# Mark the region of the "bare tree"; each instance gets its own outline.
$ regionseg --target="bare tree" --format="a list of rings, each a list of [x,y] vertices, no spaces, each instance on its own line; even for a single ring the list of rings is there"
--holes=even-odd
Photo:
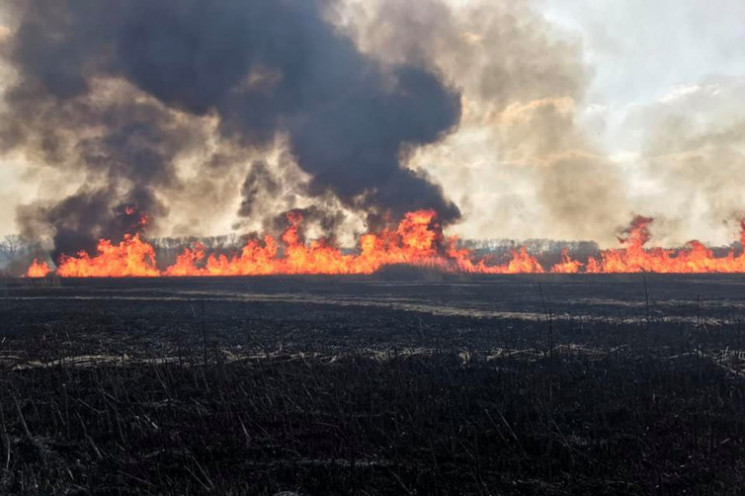
[[[14,234],[5,235],[0,243],[0,254],[4,255],[6,258],[11,259],[28,251],[29,245],[28,241],[22,236]]]

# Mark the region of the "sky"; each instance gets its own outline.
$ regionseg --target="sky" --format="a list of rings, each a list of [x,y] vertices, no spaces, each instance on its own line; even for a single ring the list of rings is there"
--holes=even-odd
[[[517,29],[532,23],[540,26],[541,43],[553,51],[555,44],[566,44],[568,52],[577,53],[583,69],[583,87],[577,91],[522,95],[518,91],[500,104],[497,121],[488,117],[492,111],[489,92],[476,95],[476,84],[459,78],[457,62],[440,53],[432,57],[464,92],[466,113],[459,129],[443,143],[420,150],[413,156],[411,167],[426,170],[461,207],[465,218],[451,230],[465,237],[511,237],[591,238],[611,244],[617,228],[634,213],[661,216],[657,237],[672,245],[695,237],[718,245],[732,241],[732,221],[745,207],[739,198],[740,182],[727,179],[744,167],[741,123],[745,117],[745,33],[745,3],[740,0],[537,0],[514,2],[526,6],[527,11],[505,6],[507,13],[518,16]],[[59,188],[59,179],[32,173],[28,165],[34,158],[16,154],[0,158],[0,234],[17,232],[15,208]],[[538,155],[530,143],[555,121],[527,124],[526,130],[493,131],[511,115],[522,115],[547,105],[563,118],[555,122],[572,129],[559,139],[572,144],[552,150],[551,159]],[[377,38],[369,9],[387,5],[388,11],[398,12],[404,0],[370,1],[348,0],[347,21],[359,45],[384,59],[391,56],[391,43]],[[566,197],[567,191],[555,191],[553,187],[575,172],[567,190],[587,197],[587,202],[547,201],[552,195]],[[238,197],[204,235],[230,230]],[[506,2],[448,0],[455,17],[479,3],[487,8]],[[465,19],[457,24],[461,36],[485,37],[490,32]],[[608,200],[607,208],[618,212],[590,214],[577,213],[603,201],[620,189],[624,194]],[[591,157],[592,164],[581,170],[556,158],[560,156]],[[489,45],[477,45],[468,55],[486,59],[476,65],[489,66],[491,56]],[[0,9],[0,43],[9,37],[13,21]],[[0,91],[12,82],[13,70],[0,64]],[[598,179],[592,171],[601,170],[613,177]],[[510,46],[499,49],[502,56],[510,54]],[[598,181],[584,189],[576,183]],[[520,68],[530,74],[530,60]],[[532,161],[543,165],[514,165]]]
[[[632,109],[654,103],[696,86],[710,79],[745,76],[745,3],[737,0],[623,0],[544,0],[540,9],[544,16],[569,32],[582,37],[585,59],[594,74],[585,104],[591,112],[597,106],[609,108],[604,115],[612,125],[608,128],[603,140],[611,153],[634,152],[639,145],[622,124]]]

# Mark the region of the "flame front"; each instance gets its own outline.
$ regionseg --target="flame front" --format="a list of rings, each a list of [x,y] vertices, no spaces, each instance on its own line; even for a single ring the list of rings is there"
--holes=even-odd
[[[176,263],[164,271],[165,276],[226,276],[282,274],[370,274],[386,265],[399,264],[434,265],[447,268],[453,261],[444,256],[438,248],[442,241],[442,234],[434,211],[418,211],[406,214],[396,230],[385,230],[378,234],[366,234],[361,237],[359,254],[353,255],[345,254],[324,240],[316,240],[306,244],[301,241],[300,230],[303,218],[298,212],[290,212],[287,217],[290,224],[281,237],[279,242],[269,235],[262,240],[249,240],[238,255],[212,254],[207,256],[203,246],[197,243],[178,256]]]
[[[155,264],[155,255],[153,246],[141,239],[139,234],[134,235],[126,235],[123,241],[117,244],[113,244],[108,240],[99,240],[97,247],[97,255],[92,257],[83,251],[79,252],[77,257],[62,255],[57,270],[58,275],[65,277],[155,277],[161,275]]]
[[[639,216],[633,220],[626,236],[619,239],[624,248],[601,251],[598,258],[590,257],[584,270],[589,273],[629,273],[646,272],[669,273],[706,273],[710,272],[725,273],[745,272],[745,253],[741,252],[738,256],[732,249],[725,257],[715,257],[712,251],[698,241],[689,241],[684,248],[680,250],[657,248],[644,249],[650,238],[648,227],[653,219]],[[745,235],[745,222],[741,222],[741,246]]]
[[[249,240],[237,254],[208,253],[202,244],[196,243],[179,254],[175,263],[164,270],[157,269],[154,248],[137,234],[126,236],[118,245],[106,239],[99,241],[94,257],[82,251],[76,256],[61,256],[56,272],[63,277],[81,277],[234,276],[283,274],[371,274],[388,265],[403,264],[431,268],[454,273],[511,274],[530,273],[623,273],[646,272],[674,273],[745,272],[745,254],[731,250],[726,256],[716,257],[712,251],[699,242],[691,241],[682,249],[644,248],[650,237],[648,228],[653,219],[638,216],[620,239],[621,248],[605,250],[583,262],[573,259],[566,248],[561,255],[561,262],[546,268],[525,247],[513,249],[510,260],[500,264],[491,262],[488,256],[477,260],[470,250],[457,248],[457,238],[444,236],[435,212],[429,209],[407,213],[395,229],[385,229],[378,233],[368,233],[361,236],[357,254],[345,254],[325,240],[316,240],[306,244],[301,237],[303,218],[298,212],[287,213],[289,226],[278,240],[271,236]],[[35,260],[28,271],[27,277],[43,277],[51,270],[46,263]],[[745,243],[745,221],[742,226],[741,243]]]

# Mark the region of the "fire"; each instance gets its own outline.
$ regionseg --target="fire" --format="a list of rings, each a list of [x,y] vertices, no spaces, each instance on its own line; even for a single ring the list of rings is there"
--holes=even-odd
[[[31,265],[28,269],[26,275],[29,278],[42,278],[47,276],[51,271],[48,263],[43,261],[39,263],[38,259],[34,259]]]
[[[561,255],[561,262],[555,265],[551,270],[551,272],[558,273],[562,273],[569,274],[578,273],[583,265],[581,262],[572,259],[567,248],[563,248]]]
[[[316,240],[307,244],[302,241],[300,232],[303,219],[300,213],[291,212],[286,215],[290,225],[278,241],[271,236],[266,236],[261,240],[249,240],[240,253],[230,256],[223,254],[212,254],[207,256],[201,244],[195,244],[180,255],[175,264],[165,270],[164,276],[225,276],[281,274],[370,274],[386,265],[407,263],[425,265],[447,263],[440,250],[442,236],[441,229],[435,222],[436,216],[435,211],[418,211],[406,214],[396,230],[384,230],[378,234],[366,234],[361,237],[359,255],[344,254],[325,240]]]
[[[510,259],[500,264],[487,257],[478,259],[469,250],[457,247],[457,238],[445,236],[433,210],[421,210],[406,214],[396,227],[362,235],[356,254],[344,253],[325,239],[304,242],[302,234],[303,216],[295,211],[287,213],[288,226],[278,240],[268,235],[260,239],[250,239],[237,253],[207,253],[203,245],[197,242],[182,252],[171,266],[161,270],[157,267],[154,248],[137,234],[125,236],[121,242],[116,244],[104,239],[99,241],[95,256],[80,251],[76,256],[61,256],[56,271],[61,277],[81,277],[234,276],[284,274],[371,274],[388,265],[403,264],[434,268],[453,273],[511,274],[530,273],[622,273],[645,272],[677,273],[724,272],[745,272],[745,254],[732,250],[725,256],[718,257],[700,242],[692,241],[681,249],[645,248],[650,239],[649,227],[653,219],[637,216],[619,239],[622,248],[605,250],[583,262],[573,259],[567,249],[563,250],[560,262],[550,267],[545,267],[524,247],[513,249]],[[51,270],[47,264],[35,260],[27,272],[28,277],[43,277]],[[745,243],[745,220],[741,225],[741,242]],[[141,226],[147,222],[147,217],[142,215]]]
[[[619,239],[623,248],[602,251],[598,258],[590,257],[584,270],[589,273],[624,273],[647,272],[670,273],[704,273],[711,272],[726,273],[745,272],[745,251],[736,256],[733,249],[725,257],[715,257],[712,251],[696,240],[689,241],[682,250],[644,247],[650,238],[648,227],[652,219],[638,216],[633,221],[625,236]],[[745,240],[745,221],[741,225],[741,240]]]
[[[138,235],[126,235],[121,243],[115,244],[108,240],[100,240],[97,246],[97,254],[91,257],[84,251],[79,252],[77,257],[62,255],[57,268],[58,275],[65,277],[152,277],[159,276],[160,272],[155,265],[155,254],[152,245],[144,241]]]

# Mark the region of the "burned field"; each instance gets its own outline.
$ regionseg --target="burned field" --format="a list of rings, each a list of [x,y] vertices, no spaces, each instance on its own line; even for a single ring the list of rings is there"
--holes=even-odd
[[[284,491],[313,494],[738,494],[745,483],[745,280],[740,276],[568,276],[434,277],[423,274],[392,274],[369,277],[286,277],[211,279],[123,279],[36,281],[8,280],[0,288],[0,449],[0,492],[11,494],[275,494]]]

